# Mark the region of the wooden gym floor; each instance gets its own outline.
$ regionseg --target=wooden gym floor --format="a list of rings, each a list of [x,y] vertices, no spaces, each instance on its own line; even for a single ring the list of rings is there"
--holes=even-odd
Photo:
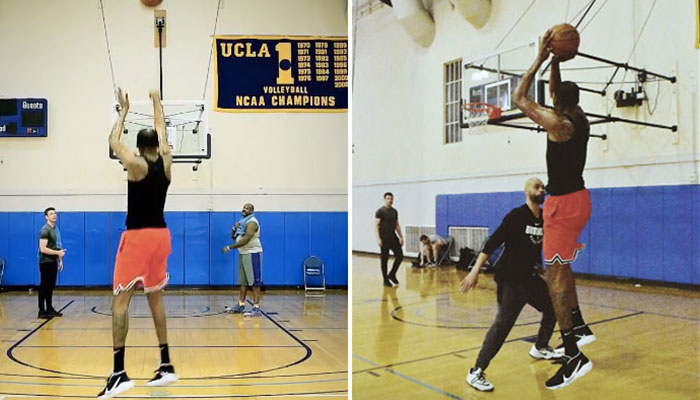
[[[487,378],[495,387],[494,392],[479,392],[465,382],[466,372],[473,366],[485,335],[496,314],[496,286],[491,274],[481,274],[477,288],[466,294],[459,293],[459,283],[465,274],[453,267],[411,268],[407,261],[402,264],[398,277],[400,284],[398,288],[383,288],[378,257],[353,255],[353,352],[352,359],[353,399],[614,399],[700,399],[700,292],[692,290],[641,286],[636,288],[633,283],[616,283],[577,279],[578,293],[583,316],[596,335],[597,341],[582,348],[594,364],[591,372],[570,386],[553,392],[545,388],[544,383],[559,367],[546,360],[536,361],[527,355],[539,328],[540,314],[530,306],[525,307],[503,346],[486,371]],[[556,346],[561,342],[556,328],[549,345]]]
[[[152,376],[160,361],[155,332],[145,296],[137,295],[132,299],[125,361],[126,371],[137,386],[116,398],[221,399],[244,398],[348,398],[347,359],[348,336],[347,321],[347,291],[332,290],[323,298],[306,298],[302,291],[266,291],[261,303],[264,316],[254,318],[222,313],[223,307],[232,304],[234,291],[167,290],[164,300],[168,317],[168,338],[172,361],[181,380],[168,387],[148,388],[142,385]],[[0,295],[0,352],[0,399],[45,398],[58,399],[95,398],[112,368],[111,291],[58,291],[54,292],[54,306],[63,312],[65,316],[46,321],[37,319],[37,294],[11,292]]]

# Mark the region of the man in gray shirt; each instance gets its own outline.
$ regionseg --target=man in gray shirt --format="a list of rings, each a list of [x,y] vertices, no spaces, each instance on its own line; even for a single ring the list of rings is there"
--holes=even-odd
[[[447,245],[447,240],[444,238],[436,234],[432,234],[430,235],[421,235],[419,239],[422,244],[422,248],[420,256],[420,266],[428,265],[431,266],[436,266],[440,259],[444,250]]]
[[[38,300],[39,304],[38,318],[47,319],[53,317],[59,317],[63,314],[54,309],[52,303],[52,295],[56,284],[57,272],[63,269],[62,259],[65,254],[65,249],[59,248],[58,243],[59,234],[56,226],[57,214],[54,207],[49,207],[44,212],[46,220],[46,224],[41,228],[39,235],[39,256],[40,284]]]

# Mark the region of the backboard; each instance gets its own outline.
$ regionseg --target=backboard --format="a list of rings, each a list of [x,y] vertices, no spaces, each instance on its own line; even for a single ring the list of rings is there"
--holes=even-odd
[[[521,80],[521,77],[534,61],[537,53],[537,42],[533,40],[522,45],[470,60],[463,63],[462,85],[463,103],[487,103],[501,108],[502,119],[506,120],[520,112],[512,102],[512,94]],[[529,97],[540,104],[544,104],[544,98],[539,81],[539,74],[536,74],[529,91]],[[466,115],[462,115],[462,126],[467,127]]]
[[[176,101],[170,100],[162,102],[167,131],[167,138],[171,148],[173,159],[209,159],[211,154],[211,143],[208,122],[209,108],[204,100],[186,100]],[[125,121],[121,141],[136,152],[136,140],[138,131],[144,128],[154,127],[153,106],[151,99],[143,101],[131,101],[130,108]],[[116,103],[113,107],[113,121],[117,120],[119,107]],[[110,157],[116,160],[116,157],[110,149]]]

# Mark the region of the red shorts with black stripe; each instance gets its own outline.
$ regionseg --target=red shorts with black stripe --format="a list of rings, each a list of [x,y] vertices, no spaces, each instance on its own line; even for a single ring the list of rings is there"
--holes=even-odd
[[[578,243],[578,238],[590,218],[591,208],[590,193],[586,188],[575,192],[559,196],[548,196],[544,204],[543,214],[544,226],[543,250],[545,263],[550,265],[556,262],[563,264],[570,264],[576,259],[578,252],[584,248],[583,244]]]
[[[113,291],[115,295],[123,291],[127,291],[133,288],[143,286],[145,292],[152,292],[160,290],[167,285],[168,280],[167,267],[167,259],[171,252],[171,240],[169,228],[144,228],[123,231],[116,256],[113,280]]]

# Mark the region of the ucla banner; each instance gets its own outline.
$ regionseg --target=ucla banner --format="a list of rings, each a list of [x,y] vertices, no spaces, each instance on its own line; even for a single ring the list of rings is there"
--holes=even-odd
[[[215,36],[214,40],[215,68],[215,110],[227,112],[345,112],[348,107],[348,64],[349,57],[347,37],[275,36]]]

